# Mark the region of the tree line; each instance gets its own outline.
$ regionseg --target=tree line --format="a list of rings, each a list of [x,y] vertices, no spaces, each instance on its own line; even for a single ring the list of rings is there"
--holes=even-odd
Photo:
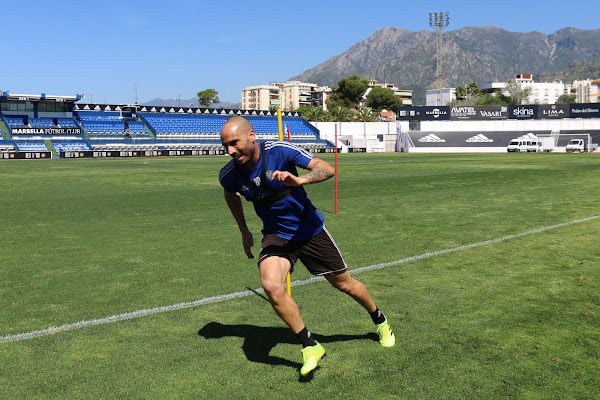
[[[328,111],[324,111],[321,107],[303,106],[293,110],[301,113],[305,119],[318,122],[327,121],[363,121],[368,122],[377,121],[380,112],[384,109],[394,111],[402,105],[402,101],[390,88],[373,87],[365,98],[365,94],[369,87],[369,80],[354,74],[340,79],[332,89],[331,96],[326,101]],[[206,107],[219,102],[218,92],[212,88],[197,92],[198,102],[199,107]],[[276,112],[277,106],[270,106],[269,111]]]
[[[289,111],[299,111],[305,119],[316,122],[335,121],[345,122],[356,121],[372,122],[379,120],[379,113],[384,109],[396,112],[402,101],[392,89],[381,87],[373,87],[366,97],[365,95],[369,87],[369,80],[356,75],[339,78],[336,85],[332,87],[331,96],[326,100],[327,112],[320,107],[304,106]],[[484,93],[478,85],[474,82],[456,87],[455,99],[448,104],[452,106],[493,105],[501,105],[522,104],[531,94],[532,87],[523,87],[514,80],[508,80],[506,87],[507,95],[501,92],[495,93]],[[212,104],[219,102],[218,92],[212,88],[197,92],[199,107],[208,107]],[[562,104],[575,102],[574,96],[564,94],[558,98],[557,103]],[[277,106],[270,106],[269,111],[276,112]]]
[[[501,92],[493,93],[483,93],[479,86],[474,82],[464,85],[456,87],[455,94],[455,100],[451,101],[448,105],[453,106],[496,105],[509,105],[524,104],[530,95],[532,90],[530,86],[523,87],[514,80],[509,80],[506,85],[506,89],[507,95]],[[575,103],[575,96],[564,94],[557,99],[556,103],[560,104]]]

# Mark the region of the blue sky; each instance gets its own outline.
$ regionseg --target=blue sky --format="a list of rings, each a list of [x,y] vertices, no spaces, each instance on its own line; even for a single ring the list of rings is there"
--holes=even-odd
[[[0,10],[2,34],[0,58],[0,89],[11,93],[65,95],[85,94],[84,102],[107,103],[132,103],[136,97],[140,103],[156,98],[191,99],[198,91],[210,88],[217,89],[221,101],[240,102],[240,90],[246,86],[286,80],[343,52],[381,28],[396,27],[414,31],[429,29],[428,11],[448,11],[450,15],[449,31],[464,27],[494,25],[513,32],[537,31],[548,34],[567,26],[583,29],[600,29],[597,1],[577,0],[569,2],[552,0],[542,1],[507,0],[494,2],[481,0],[432,1],[422,0],[335,1],[331,0],[279,1],[188,1],[123,0],[77,1],[13,0],[3,2]]]

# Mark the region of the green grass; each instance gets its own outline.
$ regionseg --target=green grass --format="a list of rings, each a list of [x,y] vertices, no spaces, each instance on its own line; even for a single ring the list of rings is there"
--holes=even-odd
[[[357,304],[321,281],[292,289],[308,327],[329,351],[311,382],[299,382],[300,347],[263,298],[257,295],[18,341],[0,341],[0,399],[339,399],[501,399],[597,399],[600,365],[600,218],[355,275],[366,284],[396,330],[397,346],[387,350],[374,341],[371,319]],[[164,158],[0,162],[0,337],[237,292],[260,287],[255,261],[245,259],[238,230],[224,202],[217,177],[226,157]],[[499,238],[600,215],[599,157],[594,154],[344,154],[340,156],[339,213],[334,215],[333,180],[307,188],[352,269]],[[247,218],[259,244],[260,223],[246,206]],[[291,278],[297,282],[310,276],[300,264]]]

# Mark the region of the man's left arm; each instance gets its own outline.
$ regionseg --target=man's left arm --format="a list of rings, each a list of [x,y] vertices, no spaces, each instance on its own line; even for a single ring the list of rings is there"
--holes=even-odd
[[[272,175],[272,179],[280,182],[287,186],[302,186],[304,185],[322,182],[334,176],[335,172],[334,168],[329,163],[322,159],[315,157],[313,157],[306,168],[309,172],[301,176],[297,176],[287,171],[274,171]]]

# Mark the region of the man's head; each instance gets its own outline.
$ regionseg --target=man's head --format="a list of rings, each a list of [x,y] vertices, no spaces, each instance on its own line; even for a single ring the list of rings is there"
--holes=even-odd
[[[259,156],[258,145],[256,141],[256,135],[251,124],[246,118],[239,116],[234,116],[227,120],[223,126],[220,134],[222,143],[227,153],[239,164],[251,168],[255,166],[258,161]]]

